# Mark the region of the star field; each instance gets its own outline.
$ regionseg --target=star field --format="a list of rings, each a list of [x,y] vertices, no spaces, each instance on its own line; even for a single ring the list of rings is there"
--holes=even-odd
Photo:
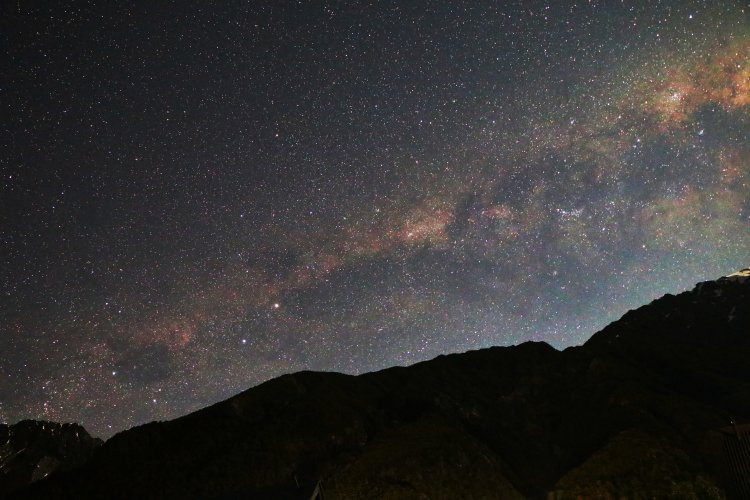
[[[750,18],[744,2],[437,2],[224,2],[214,5],[188,0],[155,3],[5,2],[0,13],[0,422],[31,418],[79,422],[101,437],[147,421],[177,417],[284,373],[306,369],[359,373],[470,349],[542,339],[559,348],[578,344],[634,306],[747,266],[750,261]]]

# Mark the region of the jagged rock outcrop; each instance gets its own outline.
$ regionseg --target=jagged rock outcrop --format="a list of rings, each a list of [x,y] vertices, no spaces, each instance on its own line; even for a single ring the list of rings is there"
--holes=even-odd
[[[664,297],[626,314],[581,346],[558,351],[546,344],[532,342],[441,357],[405,368],[393,368],[360,376],[307,372],[279,377],[213,406],[172,421],[144,425],[116,435],[95,452],[93,459],[77,470],[47,478],[24,490],[17,498],[295,498],[310,494],[303,486],[320,481],[326,500],[341,498],[705,498],[742,497],[741,475],[749,473],[727,456],[724,440],[737,438],[725,429],[732,422],[750,422],[750,281],[743,274],[697,285],[693,291]]]
[[[101,440],[90,436],[82,426],[75,424],[64,424],[42,421],[25,420],[13,425],[0,425],[0,495],[11,492],[43,478],[56,471],[69,469],[79,466],[89,459],[94,450],[102,444]]]

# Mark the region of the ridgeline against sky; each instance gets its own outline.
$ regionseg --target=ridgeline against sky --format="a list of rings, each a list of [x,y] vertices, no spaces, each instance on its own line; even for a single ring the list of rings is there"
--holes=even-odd
[[[90,5],[85,2],[6,2],[0,9],[0,113],[0,422],[32,418],[79,422],[101,437],[144,421],[176,417],[282,373],[308,368],[354,373],[431,358],[437,354],[534,339],[562,347],[579,343],[625,311],[658,295],[747,266],[750,254],[750,22],[745,2],[477,2],[224,2],[214,6],[198,0]]]

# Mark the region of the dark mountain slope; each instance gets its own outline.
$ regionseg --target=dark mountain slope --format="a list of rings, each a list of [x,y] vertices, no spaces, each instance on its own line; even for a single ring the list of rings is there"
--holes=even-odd
[[[75,424],[62,424],[49,422],[25,420],[14,425],[0,425],[0,493],[13,491],[42,478],[55,471],[69,469],[80,465],[89,459],[94,450],[102,444],[102,440],[93,438],[80,426]]]
[[[732,421],[750,421],[750,279],[741,276],[698,285],[693,291],[665,297],[629,313],[594,336],[585,345],[560,352],[541,342],[444,356],[406,368],[393,368],[356,377],[332,373],[304,372],[280,377],[205,409],[170,422],[148,424],[113,436],[84,467],[45,479],[22,492],[24,498],[304,498],[310,485],[321,479],[326,500],[340,498],[549,498],[708,498],[721,498],[721,490],[738,497],[736,470],[727,462],[722,441],[733,437],[720,431]]]

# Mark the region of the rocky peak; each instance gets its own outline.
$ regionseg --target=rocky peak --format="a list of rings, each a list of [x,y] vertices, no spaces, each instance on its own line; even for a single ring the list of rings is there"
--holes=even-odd
[[[83,427],[74,423],[60,423],[44,421],[25,420],[12,425],[0,424],[0,493],[8,492],[45,477],[55,471],[71,468],[81,464],[89,458],[94,450],[103,443],[100,439],[91,437]]]
[[[750,280],[750,267],[748,267],[724,277],[720,280],[726,280],[744,282]]]

